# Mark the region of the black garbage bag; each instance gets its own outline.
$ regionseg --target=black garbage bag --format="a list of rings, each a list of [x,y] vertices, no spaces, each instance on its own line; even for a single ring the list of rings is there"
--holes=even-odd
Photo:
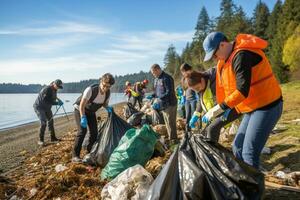
[[[157,200],[162,199],[175,200],[179,200],[183,199],[182,192],[180,188],[180,183],[178,165],[178,147],[171,156],[159,174],[150,187],[147,193],[146,199],[149,200]]]
[[[121,118],[113,111],[114,112],[110,113],[106,121],[99,127],[98,132],[98,136],[97,140],[93,146],[91,152],[84,157],[83,162],[90,165],[94,165],[102,167],[104,167],[107,163],[111,154],[116,147],[117,147],[120,140],[127,130],[134,128]]]
[[[180,148],[178,156],[179,156],[178,160],[179,170],[180,184],[184,199],[211,199],[210,194],[209,196],[207,185],[206,176],[205,172],[198,167],[195,161],[195,156],[189,143],[189,139],[190,135],[186,133]]]
[[[124,108],[124,112],[123,114],[125,118],[126,119],[127,119],[135,113],[139,112],[138,111],[132,104],[133,103],[128,102],[127,103]]]
[[[144,117],[144,113],[140,111],[138,111],[138,112],[131,115],[127,120],[127,121],[130,125],[135,126],[141,125],[142,119]]]
[[[195,155],[197,164],[206,174],[207,181],[212,199],[259,199],[262,197],[264,190],[264,175],[256,169],[237,159],[234,156],[231,152],[219,144],[211,142],[205,141],[201,135],[192,135],[190,141],[191,146]]]
[[[207,142],[200,136],[190,135],[186,134],[180,148],[174,152],[167,163],[151,186],[147,194],[147,199],[201,199],[215,199],[219,200],[240,199],[261,199],[264,189],[264,178],[263,174],[252,167],[238,160],[226,149],[220,145]]]
[[[152,125],[154,126],[159,124],[163,124],[165,123],[164,121],[163,114],[159,111],[153,109],[152,114]]]
[[[150,187],[148,191],[146,199],[150,200],[155,199],[166,199],[170,200],[191,199],[206,199],[204,195],[205,178],[205,174],[196,164],[193,160],[195,159],[191,148],[188,144],[187,139],[189,137],[185,137],[179,149],[177,148],[172,155],[158,176]]]

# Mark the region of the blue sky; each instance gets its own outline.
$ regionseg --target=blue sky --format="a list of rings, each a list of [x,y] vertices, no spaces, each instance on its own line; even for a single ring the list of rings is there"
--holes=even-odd
[[[0,83],[6,82],[27,84],[32,83],[48,84],[53,80],[59,78],[66,82],[71,82],[100,77],[104,73],[109,72],[115,75],[121,75],[142,71],[148,71],[153,62],[163,66],[163,58],[169,45],[173,44],[179,54],[187,42],[191,41],[198,15],[202,6],[206,7],[210,17],[217,17],[219,13],[219,7],[221,0],[202,1],[198,0],[143,0],[85,0],[0,0]],[[235,5],[241,5],[248,16],[252,15],[257,0],[235,0]],[[271,11],[277,0],[265,0]]]

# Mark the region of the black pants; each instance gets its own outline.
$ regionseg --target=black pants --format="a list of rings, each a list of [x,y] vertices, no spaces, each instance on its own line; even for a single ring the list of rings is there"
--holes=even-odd
[[[48,128],[52,139],[53,138],[55,137],[54,124],[53,119],[53,115],[51,109],[46,109],[38,108],[34,107],[34,111],[35,111],[40,121],[40,126],[39,137],[40,141],[44,142],[45,129],[48,123]]]
[[[80,157],[80,153],[85,136],[87,132],[87,128],[85,128],[81,127],[80,122],[81,121],[80,112],[76,109],[75,108],[74,113],[75,119],[78,131],[75,140],[74,148],[72,153],[73,157],[78,156],[76,157]],[[94,113],[85,113],[87,118],[87,122],[89,129],[90,133],[89,142],[87,147],[87,151],[90,152],[92,148],[92,147],[95,142],[97,138],[97,123],[96,114]]]
[[[206,137],[210,139],[211,141],[218,142],[220,134],[221,128],[225,126],[229,123],[235,120],[240,116],[236,111],[235,109],[232,109],[229,114],[226,120],[222,119],[222,114],[215,119],[207,126],[205,130],[206,132]]]
[[[132,104],[135,108],[136,104],[137,102],[139,106],[139,109],[143,108],[142,107],[142,103],[143,97],[141,96],[137,96],[139,97],[132,97],[132,102],[133,100]]]

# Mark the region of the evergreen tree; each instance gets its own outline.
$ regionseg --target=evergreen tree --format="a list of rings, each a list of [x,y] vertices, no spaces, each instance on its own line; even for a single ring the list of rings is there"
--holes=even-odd
[[[277,0],[277,1],[268,19],[267,37],[269,42],[269,49],[273,48],[272,47],[272,42],[276,33],[277,28],[278,20],[281,14],[282,10],[282,4],[281,0]]]
[[[217,20],[216,30],[224,33],[227,37],[230,40],[234,39],[235,35],[232,30],[233,30],[233,26],[235,10],[235,6],[232,0],[222,0],[220,8],[221,13]]]
[[[300,1],[294,0],[286,0],[283,5],[282,8],[282,12],[280,16],[278,18],[277,28],[276,33],[273,40],[272,41],[272,49],[270,50],[270,54],[271,62],[273,69],[280,82],[287,82],[289,78],[289,66],[284,64],[282,61],[283,57],[283,48],[286,41],[293,33],[296,28],[300,23]]]
[[[253,20],[253,25],[254,35],[255,35],[262,38],[267,40],[268,33],[267,32],[268,22],[269,14],[270,16],[269,10],[266,4],[260,1],[259,1],[254,11]]]
[[[208,33],[209,33],[210,29],[210,20],[207,11],[205,7],[202,7],[202,8],[199,15],[196,26],[195,30],[196,30],[195,34],[194,35],[193,41],[198,41],[202,42],[205,38]]]
[[[248,24],[250,24],[250,20],[246,17],[246,15],[241,6],[239,6],[236,11],[236,14],[234,15],[232,27],[232,34],[236,36],[237,34],[242,33],[251,33],[251,26]]]
[[[171,44],[167,50],[167,52],[164,58],[164,64],[165,70],[171,74],[173,76],[175,75],[176,69],[178,62],[178,60],[177,60],[179,56],[178,55],[176,52],[176,51],[175,47]]]

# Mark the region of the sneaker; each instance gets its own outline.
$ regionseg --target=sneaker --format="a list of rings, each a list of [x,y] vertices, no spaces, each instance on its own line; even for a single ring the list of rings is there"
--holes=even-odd
[[[82,158],[81,160],[80,158],[76,156],[74,157],[73,157],[71,161],[74,163],[78,163],[82,162]]]
[[[38,141],[38,145],[40,146],[44,146],[46,144],[42,141]]]

